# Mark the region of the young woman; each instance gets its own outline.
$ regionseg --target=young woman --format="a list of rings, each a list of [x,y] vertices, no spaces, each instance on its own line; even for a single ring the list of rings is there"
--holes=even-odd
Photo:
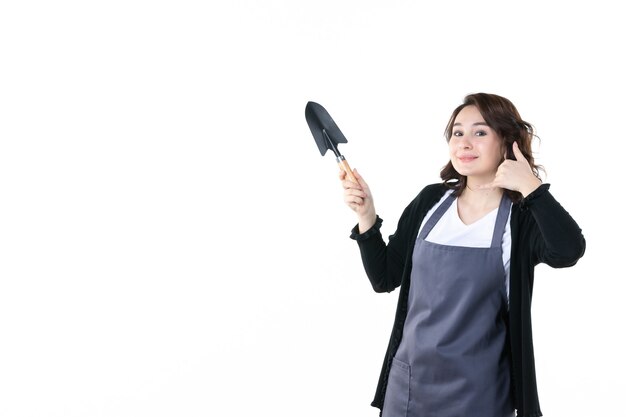
[[[521,118],[515,106],[506,98],[491,94],[470,94],[453,112],[446,129],[450,160],[440,173],[443,182],[425,187],[403,212],[395,232],[385,244],[380,232],[382,220],[376,213],[370,189],[358,172],[354,171],[358,184],[347,180],[344,172],[340,173],[346,204],[357,214],[358,222],[351,235],[358,243],[366,272],[376,292],[389,292],[401,286],[396,316],[373,405],[380,408],[382,417],[511,417],[515,415],[526,417],[541,416],[536,385],[530,314],[534,267],[542,262],[556,268],[573,266],[584,253],[585,241],[578,225],[548,191],[550,185],[541,183],[531,149],[533,127]]]

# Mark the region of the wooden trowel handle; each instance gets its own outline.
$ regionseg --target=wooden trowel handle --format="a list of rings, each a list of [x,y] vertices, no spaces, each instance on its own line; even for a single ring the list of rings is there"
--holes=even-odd
[[[358,184],[359,183],[355,177],[346,159],[341,159],[338,163],[338,164],[346,173],[349,180]]]

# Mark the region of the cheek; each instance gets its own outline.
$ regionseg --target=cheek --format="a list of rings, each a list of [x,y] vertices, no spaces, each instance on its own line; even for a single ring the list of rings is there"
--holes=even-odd
[[[490,159],[495,166],[499,166],[502,161],[503,157],[504,149],[498,144],[497,146],[493,146],[489,153],[490,153]]]

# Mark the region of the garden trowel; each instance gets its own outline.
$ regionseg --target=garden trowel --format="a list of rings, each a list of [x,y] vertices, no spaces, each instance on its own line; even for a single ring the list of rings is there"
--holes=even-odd
[[[346,172],[348,179],[358,184],[358,182],[354,176],[350,167],[344,156],[338,151],[338,143],[347,143],[347,140],[324,107],[317,103],[310,101],[306,104],[305,112],[305,116],[310,129],[321,154],[323,157],[328,149],[332,150],[340,167]]]

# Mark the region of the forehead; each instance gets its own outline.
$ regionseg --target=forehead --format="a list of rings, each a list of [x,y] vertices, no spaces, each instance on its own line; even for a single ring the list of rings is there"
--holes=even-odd
[[[470,105],[465,107],[459,112],[454,121],[454,125],[470,125],[480,123],[485,123],[484,119],[477,107],[473,105]]]

